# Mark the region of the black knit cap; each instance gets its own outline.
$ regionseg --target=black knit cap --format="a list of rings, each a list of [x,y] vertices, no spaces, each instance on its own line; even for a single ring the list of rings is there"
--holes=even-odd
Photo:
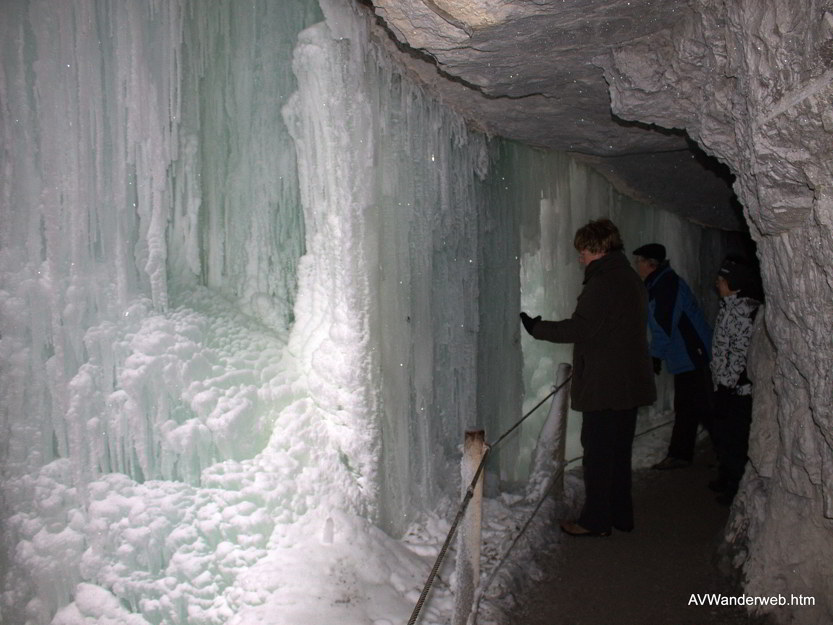
[[[727,257],[722,263],[718,271],[718,275],[726,279],[728,285],[730,290],[743,292],[747,296],[756,288],[756,275],[754,270],[741,258]]]
[[[655,260],[660,263],[666,259],[666,250],[663,245],[656,243],[649,243],[638,248],[633,251],[632,254],[641,257]]]

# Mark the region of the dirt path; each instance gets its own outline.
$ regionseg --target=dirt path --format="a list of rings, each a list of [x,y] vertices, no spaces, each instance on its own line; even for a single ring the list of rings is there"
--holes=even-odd
[[[712,593],[734,596],[742,594],[719,575],[714,560],[721,529],[728,517],[728,508],[719,505],[706,485],[714,477],[711,457],[703,451],[692,467],[670,471],[643,470],[635,474],[634,497],[637,528],[631,533],[616,532],[609,538],[572,538],[553,530],[559,545],[546,577],[541,583],[530,587],[528,596],[519,603],[525,606],[512,622],[520,625],[731,625],[748,624],[763,625],[770,621],[749,617],[743,608],[689,605],[693,594]]]

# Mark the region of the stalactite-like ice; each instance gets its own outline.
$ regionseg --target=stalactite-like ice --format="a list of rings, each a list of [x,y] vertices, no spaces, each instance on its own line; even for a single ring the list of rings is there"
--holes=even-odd
[[[0,8],[0,104],[4,155],[0,213],[0,334],[2,418],[2,622],[67,625],[108,622],[186,624],[285,622],[400,622],[410,610],[447,521],[435,515],[457,497],[458,449],[465,428],[484,427],[491,441],[519,416],[524,392],[530,402],[550,387],[556,363],[570,353],[520,339],[519,306],[556,318],[570,313],[581,279],[570,243],[575,227],[604,214],[619,222],[630,246],[657,238],[678,250],[676,268],[694,271],[700,232],[674,218],[647,213],[613,193],[601,179],[564,157],[486,139],[396,71],[352,2],[299,0],[281,2],[89,0],[67,3],[13,0]],[[499,453],[488,469],[492,493],[524,479],[540,423],[532,422]],[[426,622],[443,622],[449,590],[439,588]]]

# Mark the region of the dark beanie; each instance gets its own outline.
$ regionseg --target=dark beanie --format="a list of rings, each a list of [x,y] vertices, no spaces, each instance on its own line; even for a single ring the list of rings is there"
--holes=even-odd
[[[641,257],[655,260],[660,263],[666,259],[666,250],[663,245],[656,243],[649,243],[634,250],[632,254]]]
[[[750,295],[754,292],[756,284],[756,275],[752,268],[740,259],[733,258],[729,257],[724,260],[717,274],[726,280],[730,290],[735,291],[739,291],[746,295]]]

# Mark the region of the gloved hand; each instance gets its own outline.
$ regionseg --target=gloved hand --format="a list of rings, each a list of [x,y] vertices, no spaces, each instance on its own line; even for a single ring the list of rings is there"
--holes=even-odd
[[[532,318],[524,312],[520,312],[520,317],[526,331],[532,336],[533,329],[538,322],[541,321],[541,316],[539,315],[534,318]]]
[[[662,368],[662,362],[661,358],[653,357],[653,370],[656,375],[660,375]]]

